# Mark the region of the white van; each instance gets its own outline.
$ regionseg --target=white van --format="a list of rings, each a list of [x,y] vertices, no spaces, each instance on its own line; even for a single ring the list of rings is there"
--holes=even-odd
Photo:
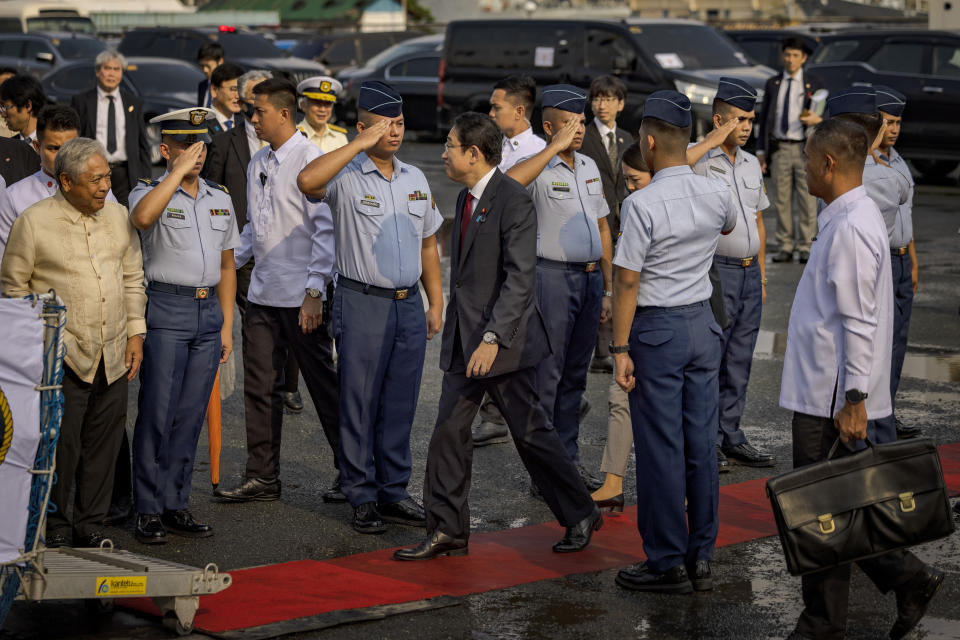
[[[0,1],[0,33],[51,32],[69,32],[95,34],[94,25],[87,12],[70,4],[55,0],[46,2],[26,1]]]

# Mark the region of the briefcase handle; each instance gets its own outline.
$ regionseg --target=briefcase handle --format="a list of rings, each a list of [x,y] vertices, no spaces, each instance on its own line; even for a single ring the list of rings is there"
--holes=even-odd
[[[833,458],[838,448],[841,443],[841,439],[838,437],[835,441],[830,450],[827,456],[827,461]],[[862,439],[868,447],[872,448],[875,446],[869,438],[870,437],[866,437]]]

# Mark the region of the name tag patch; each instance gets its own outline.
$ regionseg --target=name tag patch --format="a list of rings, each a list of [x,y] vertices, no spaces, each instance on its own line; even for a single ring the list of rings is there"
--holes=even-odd
[[[568,182],[563,182],[553,181],[551,184],[551,188],[553,191],[564,192],[570,192],[570,186]]]
[[[588,185],[592,183],[598,182],[601,180],[600,177],[594,177],[596,178],[589,179],[584,182]]]
[[[229,216],[230,214],[229,209],[210,209],[210,216]]]
[[[373,195],[364,195],[362,199],[360,200],[360,204],[373,207],[379,208],[380,204]]]
[[[167,211],[167,217],[172,219],[185,220],[185,216],[183,210],[179,209],[167,208],[166,213]]]
[[[418,201],[422,200],[425,201],[429,199],[427,195],[418,190],[408,195],[408,201]]]
[[[709,166],[710,170],[711,170],[724,175],[727,174],[725,170],[719,167],[713,166]]]

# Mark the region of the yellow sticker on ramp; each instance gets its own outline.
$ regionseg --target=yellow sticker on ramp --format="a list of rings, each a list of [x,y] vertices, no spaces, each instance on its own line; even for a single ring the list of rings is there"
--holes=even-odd
[[[96,580],[96,597],[107,597],[137,595],[146,595],[147,576],[120,576],[118,577],[98,577]]]

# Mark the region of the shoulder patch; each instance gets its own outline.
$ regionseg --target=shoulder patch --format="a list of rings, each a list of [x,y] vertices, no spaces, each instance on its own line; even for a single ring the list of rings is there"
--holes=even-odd
[[[159,181],[154,180],[146,178],[140,178],[138,181],[148,186],[153,187],[159,184]]]
[[[210,180],[204,179],[204,181],[209,187],[220,190],[228,194],[229,193],[228,189],[224,186]]]
[[[327,126],[330,130],[341,133],[346,134],[348,129],[334,125],[328,123]]]

